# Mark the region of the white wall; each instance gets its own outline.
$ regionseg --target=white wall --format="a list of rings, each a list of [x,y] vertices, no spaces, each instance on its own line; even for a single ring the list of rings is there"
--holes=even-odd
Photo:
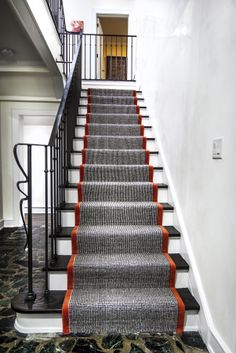
[[[193,288],[195,295],[201,296],[202,308],[208,318],[209,331],[202,323],[201,329],[204,337],[209,344],[209,349],[217,349],[217,339],[225,351],[236,352],[236,280],[235,273],[236,263],[235,258],[236,240],[235,235],[236,165],[236,98],[236,9],[235,2],[227,0],[178,0],[149,1],[145,9],[141,1],[136,1],[137,33],[139,37],[138,68],[138,80],[146,98],[160,144],[166,169],[169,175],[169,182],[173,186],[174,198],[188,249],[193,255],[190,260],[198,283],[198,288]],[[223,160],[212,160],[212,142],[215,137],[223,137]]]

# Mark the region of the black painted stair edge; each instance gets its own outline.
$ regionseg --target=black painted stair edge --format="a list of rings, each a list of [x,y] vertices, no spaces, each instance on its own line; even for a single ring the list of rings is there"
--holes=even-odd
[[[81,91],[86,92],[88,91],[88,88],[82,88]],[[142,91],[140,90],[136,90],[135,89],[136,93],[142,93]],[[96,89],[95,87],[94,89]],[[125,88],[125,90],[126,90],[126,89]]]
[[[82,150],[74,150],[74,149],[69,153],[76,154],[82,154]],[[158,155],[159,153],[159,151],[149,151],[150,153],[150,155]],[[121,150],[115,150],[118,151],[123,151]],[[130,151],[134,151],[132,150],[127,150]]]
[[[78,109],[81,108],[87,108],[88,105],[86,104],[79,104]],[[141,110],[142,109],[147,109],[147,106],[139,106]],[[98,103],[91,103],[95,105],[101,105]],[[111,103],[110,105],[112,105]],[[121,103],[120,105],[122,105]]]
[[[144,101],[144,98],[140,97],[137,97],[137,100],[140,101]],[[88,96],[80,96],[80,99],[88,99]],[[122,97],[124,96],[120,96],[118,97]],[[116,97],[115,95],[114,97]],[[111,102],[110,104],[112,104]]]
[[[74,140],[79,140],[83,141],[84,137],[73,137]],[[153,137],[147,137],[147,139],[146,137],[147,141],[155,141],[155,138]],[[130,136],[127,136],[127,138],[130,138]],[[90,135],[88,136],[92,136],[94,135]]]
[[[64,299],[66,291],[49,291],[49,293],[46,297],[42,291],[36,291],[36,298],[35,302],[29,302],[25,301],[26,293],[22,292],[17,295],[12,299],[11,303],[11,307],[16,313],[29,314],[61,314],[62,310],[62,306]],[[198,303],[191,293],[188,288],[178,288],[177,290],[185,305],[185,311],[193,311],[197,313],[201,308]]]
[[[77,183],[70,183],[63,185],[59,185],[60,188],[66,188],[73,189],[77,189],[78,185],[77,187]],[[163,183],[155,183],[158,185],[158,189],[168,189],[168,185]],[[93,183],[92,181],[91,183]]]
[[[77,114],[77,118],[78,117],[86,118],[86,114]],[[149,119],[149,115],[142,115],[142,118],[145,119]]]
[[[71,238],[71,234],[74,227],[62,227],[61,229],[56,232],[56,238],[58,239],[62,239]],[[168,231],[169,235],[169,238],[174,239],[178,239],[181,237],[181,233],[173,226],[164,226],[164,228]],[[50,236],[51,238],[51,235]]]
[[[85,124],[76,124],[75,127],[78,128],[85,128]],[[152,126],[150,125],[144,125],[144,129],[152,129]],[[133,125],[131,126],[135,126],[137,125]]]
[[[65,211],[74,211],[75,209],[75,203],[65,203],[63,204],[59,207],[55,208],[58,210]],[[168,203],[158,203],[163,206],[163,211],[173,211],[174,209],[174,207]]]
[[[80,170],[80,165],[71,166],[73,165],[66,167],[63,168],[67,169],[76,170]],[[163,171],[164,169],[165,168],[158,166],[160,167],[155,166],[154,169],[155,170]]]
[[[67,270],[67,266],[71,256],[69,255],[58,255],[56,261],[52,262],[54,263],[49,263],[49,265],[48,270],[54,272],[60,272],[65,271]],[[173,254],[169,253],[169,255],[172,259],[176,266],[176,270],[179,271],[189,271],[189,266],[188,264],[181,255],[176,253]]]

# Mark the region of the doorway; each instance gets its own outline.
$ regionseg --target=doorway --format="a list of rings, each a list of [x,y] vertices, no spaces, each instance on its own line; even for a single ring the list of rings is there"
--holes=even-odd
[[[127,39],[128,31],[128,16],[110,15],[106,15],[99,14],[97,17],[97,32],[98,36],[97,53],[97,71],[103,79],[108,80],[127,80],[127,75],[128,37]]]

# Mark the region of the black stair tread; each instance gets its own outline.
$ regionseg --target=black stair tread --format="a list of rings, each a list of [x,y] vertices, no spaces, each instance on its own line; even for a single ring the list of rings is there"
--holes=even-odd
[[[76,124],[75,127],[77,127],[84,128],[85,126],[85,124]],[[145,124],[144,129],[150,129],[153,127],[150,125],[146,125]],[[135,126],[137,125],[133,125],[131,126]],[[110,124],[113,125],[114,127],[114,124]],[[107,125],[106,123],[105,125]]]
[[[64,299],[66,291],[49,291],[49,293],[46,297],[42,291],[36,291],[36,299],[34,303],[25,301],[26,293],[22,292],[15,296],[11,303],[11,306],[14,311],[18,313],[35,314],[57,314],[62,312],[62,306]],[[185,311],[194,311],[198,312],[201,308],[195,298],[193,297],[188,288],[178,288],[177,290],[183,301],[185,305]]]
[[[56,237],[59,238],[70,238],[72,233],[73,227],[62,227],[61,230],[60,230],[56,233]],[[165,226],[164,228],[168,231],[169,235],[169,238],[180,238],[181,234],[180,233],[175,227],[171,226]]]
[[[146,137],[147,141],[155,141],[155,138],[151,137],[147,137],[147,139]],[[85,138],[83,137],[73,137],[73,139],[78,140],[82,140]],[[98,135],[87,135],[90,137],[94,136],[97,137],[102,137]],[[127,136],[128,139],[130,136]],[[110,136],[106,136],[104,137],[108,137]],[[114,137],[113,135],[112,137]],[[135,137],[137,137],[136,135]]]
[[[87,104],[79,104],[78,108],[87,108]],[[142,109],[147,109],[147,106],[139,106],[141,110]],[[99,103],[90,103],[91,105],[95,104],[93,105],[99,105]],[[123,105],[121,104],[112,104],[115,105]]]
[[[77,183],[69,183],[65,185],[61,185],[60,187],[63,188],[70,188],[72,189],[77,188]],[[167,189],[168,187],[168,185],[163,183],[157,183],[159,189]],[[100,184],[104,184],[104,182],[99,182]],[[129,182],[124,182],[125,184],[129,184]],[[88,182],[90,183],[94,183],[93,180],[92,182]],[[141,182],[135,182],[138,183],[143,183]],[[115,182],[118,183],[120,182]],[[132,183],[131,181],[130,183]]]
[[[76,154],[82,154],[82,150],[72,150],[71,153]],[[150,155],[158,155],[159,153],[159,151],[149,151],[150,153]],[[130,150],[113,150],[109,149],[107,150],[116,151],[127,151],[131,152],[135,150],[128,149]],[[139,151],[143,151],[141,148]],[[100,149],[96,149],[96,151],[98,150]],[[105,149],[101,149],[99,150],[103,150]]]
[[[62,204],[60,207],[56,208],[59,209],[63,211],[74,211],[75,207],[75,203],[66,203]],[[163,210],[166,211],[173,211],[174,209],[175,208],[171,205],[167,203],[159,203],[163,206]]]
[[[86,88],[82,88],[81,91],[86,92],[89,90]],[[142,91],[140,90],[135,90],[137,94],[138,93],[142,93]],[[96,89],[96,88],[95,87],[95,89]]]
[[[79,170],[80,169],[80,165],[72,166],[73,165],[66,167],[66,169],[77,170],[78,169]],[[161,171],[165,168],[161,167],[154,167],[154,170],[159,170]]]
[[[69,261],[71,256],[69,255],[58,255],[57,258],[56,262],[52,263],[54,264],[49,264],[49,270],[52,271],[56,272],[59,271],[66,271],[67,267]],[[169,254],[169,255],[172,259],[176,265],[176,270],[187,271],[189,270],[189,266],[188,264],[183,258],[180,254]]]
[[[88,96],[80,96],[80,99],[88,99]],[[144,98],[140,97],[137,97],[138,101],[144,101]],[[116,97],[127,97],[125,98],[130,97],[128,96],[121,96],[117,95],[119,96],[113,96]],[[131,97],[133,97],[133,96],[129,96]],[[111,97],[113,97],[112,95]],[[95,104],[97,104],[96,102]]]
[[[86,115],[84,114],[77,114],[78,117],[81,117],[86,118]],[[149,115],[142,115],[142,118],[147,119],[149,119]],[[96,114],[96,113],[95,112],[95,114]]]

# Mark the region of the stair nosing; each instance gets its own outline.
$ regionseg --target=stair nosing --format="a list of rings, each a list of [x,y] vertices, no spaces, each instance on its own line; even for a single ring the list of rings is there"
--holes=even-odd
[[[65,204],[61,205],[58,207],[56,207],[56,210],[59,210],[65,212],[70,212],[75,210],[75,207],[76,203],[68,203],[66,202]],[[164,203],[160,202],[158,204],[162,205],[163,209],[163,211],[174,211],[174,207],[168,203]],[[154,202],[152,203],[157,203],[155,202]],[[150,202],[151,204],[151,201]]]

